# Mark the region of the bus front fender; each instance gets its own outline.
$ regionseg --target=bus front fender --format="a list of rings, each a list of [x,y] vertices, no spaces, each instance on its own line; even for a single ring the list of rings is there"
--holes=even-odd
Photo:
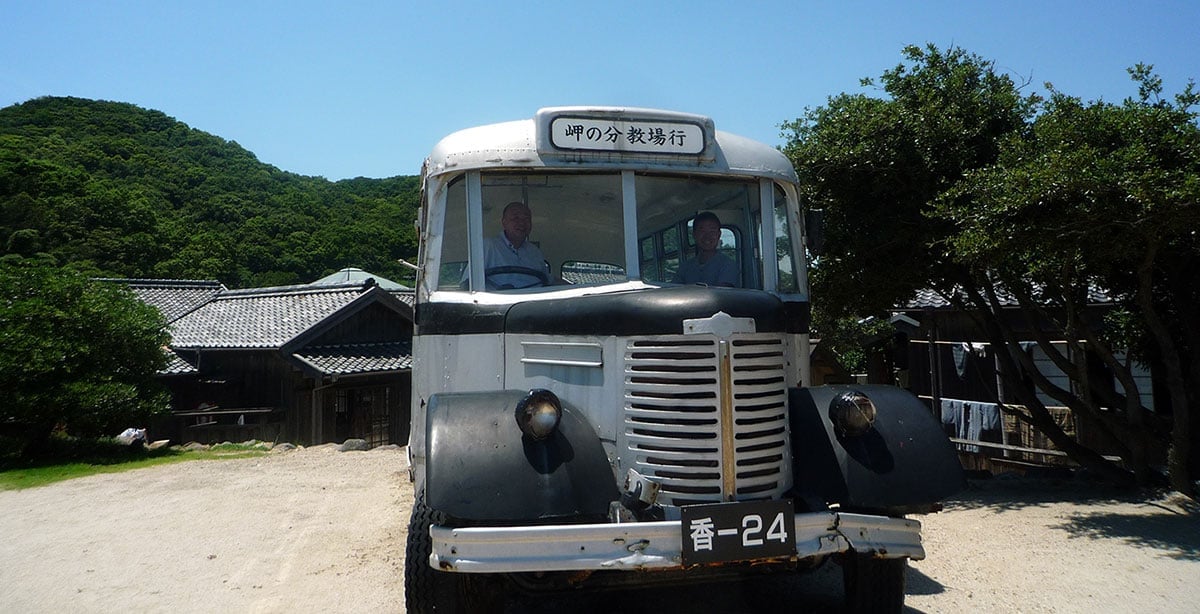
[[[427,408],[425,482],[428,506],[453,518],[466,521],[527,521],[551,517],[605,518],[610,503],[619,497],[612,470],[595,431],[578,410],[563,402],[561,420],[553,435],[539,442],[524,437],[514,417],[515,406],[528,393],[517,390],[436,394],[430,400]]]
[[[925,404],[906,390],[885,385],[830,385],[790,390],[789,397],[795,489],[801,497],[822,499],[827,503],[837,503],[850,509],[889,510],[904,512],[930,511],[939,502],[965,487],[965,478],[955,450]],[[831,403],[848,392],[867,395],[877,409],[874,423],[865,433],[850,435],[837,431],[830,414]]]

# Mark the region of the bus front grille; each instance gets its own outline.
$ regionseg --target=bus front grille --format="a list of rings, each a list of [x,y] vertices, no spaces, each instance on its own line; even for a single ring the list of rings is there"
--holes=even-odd
[[[724,340],[708,335],[683,335],[632,339],[627,342],[624,363],[624,404],[620,447],[625,455],[621,468],[631,468],[661,484],[660,504],[675,505],[776,498],[791,486],[784,347],[778,335],[744,333]]]

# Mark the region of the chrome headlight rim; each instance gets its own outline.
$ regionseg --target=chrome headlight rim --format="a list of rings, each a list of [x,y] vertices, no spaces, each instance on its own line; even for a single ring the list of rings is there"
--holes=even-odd
[[[551,391],[544,389],[531,389],[517,404],[515,410],[515,419],[523,435],[533,441],[542,441],[549,438],[556,432],[562,416],[562,404],[558,397]]]
[[[865,394],[857,390],[850,390],[839,395],[830,402],[829,417],[839,437],[859,437],[871,431],[878,416],[877,408],[871,399]]]

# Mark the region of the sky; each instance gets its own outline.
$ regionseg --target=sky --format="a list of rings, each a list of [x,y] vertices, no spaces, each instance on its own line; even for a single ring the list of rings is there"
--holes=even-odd
[[[424,158],[442,136],[471,126],[532,117],[541,106],[606,105],[667,109],[710,116],[718,129],[782,146],[781,126],[840,93],[884,94],[859,83],[901,63],[905,45],[955,46],[985,58],[1031,92],[1041,92],[1044,81],[1079,99],[1119,102],[1138,93],[1125,69],[1140,62],[1154,65],[1169,95],[1181,91],[1190,79],[1200,78],[1200,2],[1192,0],[1134,2],[1055,0],[885,2],[731,1],[662,2],[613,0],[582,2],[425,1],[203,1],[0,0],[0,108],[42,96],[69,96],[125,102],[164,113],[192,127],[240,144],[266,163],[294,173],[338,179],[418,174]]]

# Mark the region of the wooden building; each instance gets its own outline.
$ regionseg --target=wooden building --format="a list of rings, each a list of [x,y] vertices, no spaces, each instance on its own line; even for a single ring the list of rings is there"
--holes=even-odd
[[[161,375],[172,394],[172,412],[152,427],[154,438],[211,443],[254,439],[312,445],[361,437],[372,446],[393,443],[404,445],[408,437],[411,372],[412,295],[401,287],[385,280],[391,291],[385,289],[370,276],[359,273],[350,282],[327,278],[315,284],[231,291],[214,282],[159,280],[121,280],[146,302],[159,308],[169,320],[171,362]]]

